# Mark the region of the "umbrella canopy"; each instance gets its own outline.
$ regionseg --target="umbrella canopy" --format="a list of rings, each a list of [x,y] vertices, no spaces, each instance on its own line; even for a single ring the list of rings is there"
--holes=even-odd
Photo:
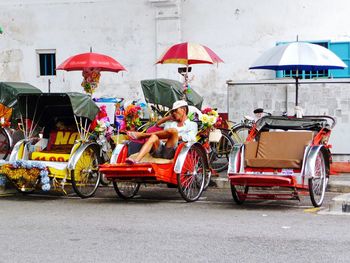
[[[93,68],[99,69],[100,71],[104,71],[117,72],[126,70],[120,63],[111,57],[106,55],[101,54],[92,52],[84,53],[72,56],[67,59],[57,67],[57,70],[75,71],[88,69]]]
[[[20,114],[19,109],[17,103],[17,95],[23,93],[41,93],[41,90],[27,83],[15,82],[0,82],[0,103],[9,108],[12,108],[12,121],[13,121],[20,118]]]
[[[158,60],[155,64],[162,64],[171,63],[188,65],[195,64],[212,64],[222,62],[224,61],[209,48],[203,45],[192,43],[184,42],[186,43],[181,43],[174,45],[167,49],[164,53]]]
[[[298,105],[298,72],[304,70],[310,71],[334,69],[342,69],[348,66],[344,62],[331,51],[319,45],[302,42],[292,42],[292,43],[276,46],[266,51],[255,61],[249,69],[266,69],[278,71],[279,70],[296,70],[296,105]]]
[[[142,80],[141,84],[144,96],[147,103],[157,104],[171,108],[174,102],[181,99],[185,96],[187,101],[189,105],[192,105],[200,109],[202,105],[203,99],[198,93],[191,89],[191,93],[184,93],[183,88],[183,84],[178,81],[174,80],[166,79],[151,79],[149,80]]]
[[[86,118],[91,121],[95,118],[99,110],[98,106],[93,102],[90,96],[75,92],[70,92],[68,93],[53,93],[31,94],[20,94],[18,97],[18,102],[21,114],[22,114],[23,118],[28,119],[35,120],[39,126],[43,127],[56,121],[64,119],[74,123],[74,116]]]

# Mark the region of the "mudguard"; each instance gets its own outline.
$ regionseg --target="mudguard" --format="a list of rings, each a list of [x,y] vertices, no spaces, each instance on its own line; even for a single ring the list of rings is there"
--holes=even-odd
[[[304,170],[302,174],[307,178],[310,178],[314,176],[315,172],[315,166],[316,162],[317,154],[321,151],[324,157],[325,164],[326,168],[327,178],[329,175],[330,167],[330,163],[329,156],[330,158],[330,153],[328,149],[322,145],[319,145],[315,146],[311,146],[306,154],[306,158],[305,158],[303,170]]]
[[[93,146],[98,153],[98,155],[97,155],[99,159],[101,158],[99,152],[100,154],[100,146],[95,142],[88,142],[86,143],[81,143],[81,144],[77,150],[73,153],[69,159],[67,167],[69,170],[73,170],[75,168],[76,164],[83,153],[86,149],[88,147],[91,145]],[[74,146],[73,147],[74,149]]]
[[[229,156],[228,175],[229,174],[239,173],[243,168],[244,166],[244,144],[235,144],[232,149]]]
[[[110,160],[110,164],[115,164],[117,162],[119,155],[121,151],[125,145],[126,144],[117,144],[112,153]]]
[[[187,142],[181,150],[176,160],[174,167],[174,172],[177,173],[181,173],[188,151],[193,147],[197,147],[203,153],[206,158],[205,159],[205,164],[208,170],[209,168],[209,162],[207,156],[206,150],[204,148],[200,143],[196,142]]]

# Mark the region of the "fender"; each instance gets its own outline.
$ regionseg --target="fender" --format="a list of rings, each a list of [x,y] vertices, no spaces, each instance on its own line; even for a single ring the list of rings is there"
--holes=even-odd
[[[3,128],[4,131],[9,140],[9,141],[10,151],[13,146],[13,139],[9,128],[5,127],[7,128]]]
[[[330,162],[329,158],[330,154],[328,150],[322,145],[319,145],[315,146],[311,146],[306,155],[305,161],[304,172],[301,174],[307,178],[312,178],[315,172],[315,166],[316,162],[317,154],[321,151],[324,157],[326,171],[327,177],[329,176],[330,166]]]
[[[185,159],[189,150],[193,147],[197,147],[204,155],[204,156],[207,156],[207,153],[201,144],[197,142],[187,142],[181,150],[176,160],[174,167],[174,172],[177,173],[181,173],[183,165],[184,165]],[[204,166],[205,165],[207,169],[209,169],[209,165],[208,158],[206,157]]]
[[[110,164],[115,164],[117,162],[119,155],[121,151],[125,145],[126,144],[121,143],[123,144],[117,144],[112,153],[110,160]]]
[[[244,144],[234,144],[234,145],[230,153],[229,157],[228,174],[232,174],[240,172],[243,168],[244,152]],[[238,167],[238,162],[239,158],[241,158],[240,164]]]
[[[75,167],[79,159],[87,147],[91,146],[95,148],[95,149],[99,154],[100,150],[100,146],[95,142],[88,142],[86,143],[82,143],[77,150],[73,153],[69,159],[68,164],[67,166],[68,170],[73,170]],[[101,160],[100,156],[98,153],[99,163]],[[74,146],[73,147],[74,149]]]

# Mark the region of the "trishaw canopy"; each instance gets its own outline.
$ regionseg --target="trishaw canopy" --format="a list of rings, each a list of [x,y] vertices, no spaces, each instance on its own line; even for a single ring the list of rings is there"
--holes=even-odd
[[[165,106],[171,108],[174,102],[181,99],[185,96],[187,101],[189,105],[192,105],[201,110],[203,99],[196,91],[191,88],[190,93],[184,94],[183,89],[183,84],[179,81],[167,79],[151,79],[149,80],[142,80],[141,83],[142,88],[146,102],[160,105]]]
[[[18,94],[18,102],[21,114],[24,118],[34,120],[38,123],[39,126],[43,126],[55,119],[73,119],[75,116],[85,118],[91,121],[95,118],[99,110],[98,106],[92,101],[91,97],[85,94],[74,92],[67,93],[53,93],[31,94]]]
[[[17,96],[18,94],[27,93],[41,93],[41,90],[27,83],[15,82],[0,82],[0,104],[1,104],[9,108],[12,108],[12,119],[16,119],[20,118],[20,113],[19,108],[17,105]]]
[[[263,129],[271,129],[294,130],[309,130],[318,131],[322,129],[322,128],[331,129],[335,126],[335,119],[329,116],[305,116],[302,118],[289,117],[279,116],[266,116],[258,120],[256,128],[259,131]]]

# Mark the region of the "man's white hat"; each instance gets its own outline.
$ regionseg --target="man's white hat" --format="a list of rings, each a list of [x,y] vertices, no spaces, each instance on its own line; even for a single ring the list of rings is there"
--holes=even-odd
[[[179,101],[175,101],[173,104],[171,111],[175,110],[182,107],[188,107],[188,103],[184,100],[177,100]]]

